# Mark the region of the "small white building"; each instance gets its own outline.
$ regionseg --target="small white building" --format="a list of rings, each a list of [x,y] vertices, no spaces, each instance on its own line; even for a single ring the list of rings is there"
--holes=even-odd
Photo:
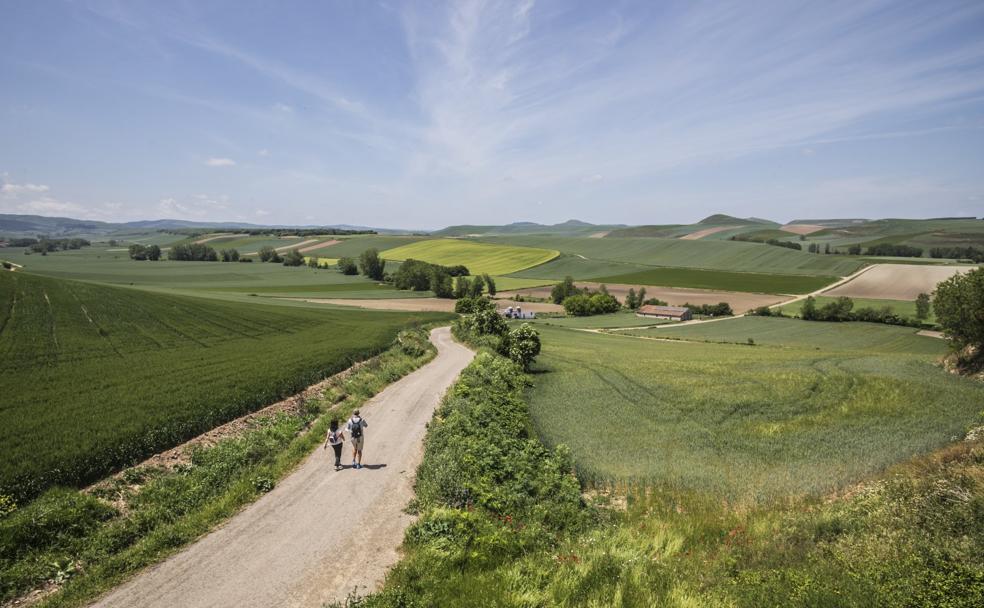
[[[505,309],[500,311],[500,313],[507,318],[512,319],[536,319],[536,314],[532,311],[523,311],[521,306],[512,307],[514,306],[510,306]]]

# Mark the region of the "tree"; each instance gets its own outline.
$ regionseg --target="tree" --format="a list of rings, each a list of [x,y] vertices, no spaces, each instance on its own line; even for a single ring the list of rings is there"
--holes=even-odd
[[[801,309],[801,317],[805,320],[817,320],[817,314],[816,299],[812,296],[808,296],[804,302]]]
[[[975,347],[979,357],[984,349],[984,267],[965,273],[957,274],[938,284],[932,298],[932,302],[937,321],[947,338],[955,348]]]
[[[931,302],[929,294],[923,293],[919,293],[915,301],[916,317],[919,321],[923,321],[927,319],[929,315]]]
[[[291,249],[286,255],[283,260],[283,266],[302,266],[304,263],[304,256],[296,249]]]
[[[308,267],[316,269],[320,267],[318,258],[314,256],[310,256],[307,261],[307,263]]]
[[[568,297],[579,294],[580,290],[575,286],[573,277],[567,275],[562,282],[555,285],[551,291],[551,299],[556,304],[562,304]]]
[[[830,254],[831,252],[831,247],[829,242],[825,244],[825,248],[824,253],[826,254]]]
[[[848,255],[860,255],[862,250],[861,244],[856,244],[849,246],[848,251]]]
[[[161,256],[161,248],[156,244],[148,247],[146,253],[147,259],[152,261],[156,261],[160,260]]]
[[[384,275],[385,263],[379,256],[378,250],[374,248],[366,249],[361,255],[359,263],[362,274],[373,280],[379,281],[383,280]]]
[[[470,289],[470,284],[465,276],[458,276],[455,281],[454,291],[453,296],[457,299],[465,298],[469,297]]]
[[[481,297],[484,291],[485,286],[485,282],[481,276],[475,276],[472,281],[470,285],[469,291],[469,295],[474,298]]]
[[[541,352],[541,341],[538,333],[529,323],[524,323],[518,328],[509,332],[501,342],[500,349],[504,355],[523,367],[525,371],[529,369],[535,358]]]
[[[138,260],[142,261],[147,259],[147,255],[146,246],[138,244],[133,245],[129,246],[128,253],[130,258],[134,260]]]
[[[437,267],[431,272],[430,285],[430,290],[439,298],[452,298],[454,294],[452,283],[452,279],[449,273],[443,267]]]
[[[637,295],[636,302],[637,306],[636,307],[637,310],[640,307],[645,304],[646,296],[646,291],[645,287],[641,287]]]
[[[634,310],[638,308],[637,296],[634,288],[630,288],[626,296],[625,301],[625,306],[630,309]]]
[[[505,319],[498,312],[493,305],[476,311],[473,316],[473,325],[477,333],[481,335],[496,335],[500,336],[506,333],[508,328]]]
[[[358,274],[358,268],[354,259],[350,257],[343,257],[338,259],[336,266],[340,273],[350,276]]]
[[[258,252],[258,256],[261,262],[269,262],[274,261],[274,257],[279,257],[275,249],[271,246],[265,246],[260,248]]]
[[[496,287],[494,279],[485,272],[482,277],[487,287],[488,292],[489,296],[496,296]]]

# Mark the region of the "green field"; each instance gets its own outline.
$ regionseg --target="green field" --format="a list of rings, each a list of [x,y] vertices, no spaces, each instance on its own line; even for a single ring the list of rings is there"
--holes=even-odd
[[[561,278],[567,273],[581,280],[642,270],[647,266],[674,267],[745,272],[790,274],[816,276],[846,276],[861,267],[862,262],[845,256],[820,255],[761,244],[721,240],[684,240],[668,238],[602,238],[598,239],[542,236],[516,236],[512,237],[481,237],[480,242],[508,245],[545,248],[568,254],[559,260],[519,273],[518,276],[545,278]],[[577,264],[576,260],[586,262],[584,272],[571,272],[576,266],[560,269],[558,262],[565,260]],[[638,268],[607,269],[619,265],[634,265]],[[605,267],[591,266],[592,261],[606,263]]]
[[[535,319],[528,321],[537,325],[548,325],[560,327],[579,329],[604,329],[634,327],[643,327],[674,323],[675,321],[641,317],[632,312],[623,311],[615,313],[580,317],[555,317],[539,316]]]
[[[408,314],[231,303],[60,280],[23,273],[1,272],[0,277],[0,395],[0,494],[28,497],[53,484],[77,485],[96,480],[113,470],[288,395],[388,346],[399,329],[415,322],[444,319],[449,315],[422,313]],[[149,263],[133,263],[147,269]]]
[[[734,343],[747,344],[750,337],[757,346],[771,346],[828,351],[863,350],[885,353],[901,353],[933,355],[939,356],[947,353],[947,344],[941,339],[917,335],[918,330],[913,328],[870,323],[850,322],[838,323],[750,316],[711,323],[667,327],[651,330],[627,330],[621,333],[646,337],[662,338],[719,343]]]
[[[456,239],[433,239],[382,251],[382,255],[385,259],[402,261],[411,258],[435,264],[446,265],[466,265],[472,275],[488,274],[493,275],[505,275],[545,263],[556,257],[559,252],[549,249],[504,245],[494,245]]]
[[[757,501],[792,495],[824,493],[873,474],[890,464],[933,449],[961,436],[980,414],[984,385],[943,373],[933,362],[946,348],[942,341],[913,335],[912,330],[878,325],[818,323],[766,318],[750,318],[651,331],[656,335],[744,342],[748,337],[776,347],[655,341],[540,326],[544,345],[530,395],[530,408],[538,431],[548,444],[566,443],[572,450],[580,474],[589,481],[626,480],[690,490],[738,500]]]
[[[656,286],[666,286],[744,292],[786,294],[801,294],[813,292],[836,281],[838,277],[828,276],[812,276],[789,274],[767,274],[761,273],[716,271],[685,268],[653,268],[639,271],[593,278],[595,282]]]
[[[174,262],[164,260],[156,262],[130,260],[125,252],[112,252],[91,248],[77,251],[58,252],[44,256],[17,256],[12,260],[24,265],[25,271],[54,277],[135,287],[158,291],[209,296],[235,293],[246,294],[348,298],[405,297],[406,293],[358,276],[345,276],[333,269],[313,269],[305,267],[288,267],[273,263]]]

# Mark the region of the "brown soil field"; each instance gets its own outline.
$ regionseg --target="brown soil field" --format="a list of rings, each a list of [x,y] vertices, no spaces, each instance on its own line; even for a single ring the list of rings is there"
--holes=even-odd
[[[330,240],[317,244],[306,247],[299,249],[300,253],[305,253],[317,250],[331,246],[341,242],[342,241],[336,240]]]
[[[681,305],[688,302],[694,304],[714,304],[727,301],[738,314],[760,306],[769,306],[786,301],[790,298],[775,295],[681,288],[663,288],[646,286],[646,298],[654,297],[667,302],[671,305]],[[510,298],[516,294],[541,298],[550,298],[551,286],[545,286],[505,292],[500,292],[497,296],[500,300]],[[639,292],[640,286],[624,284],[606,284],[608,291],[622,302],[631,287]],[[598,290],[600,283],[576,282],[577,287]],[[530,303],[523,303],[524,308]]]
[[[403,298],[381,299],[336,299],[314,298],[284,298],[286,299],[305,302],[359,307],[368,309],[422,312],[453,312],[455,303],[454,299],[432,298]],[[550,303],[518,303],[503,301],[497,301],[498,309],[504,309],[509,306],[521,306],[524,310],[538,312],[563,312],[563,307]]]
[[[739,226],[719,226],[717,227],[709,228],[693,232],[683,236],[679,237],[682,240],[697,240],[715,233],[741,227]]]
[[[825,226],[804,224],[787,224],[779,228],[780,230],[800,235],[805,235],[825,229]]]
[[[967,266],[963,267],[951,266],[892,264],[876,264],[871,269],[852,280],[823,293],[826,296],[843,296],[863,298],[899,300],[914,300],[919,293],[931,293],[938,283],[958,273],[965,272],[974,268]]]
[[[588,238],[602,238],[608,236],[610,233],[610,231],[599,231],[601,232],[596,232],[589,235]]]

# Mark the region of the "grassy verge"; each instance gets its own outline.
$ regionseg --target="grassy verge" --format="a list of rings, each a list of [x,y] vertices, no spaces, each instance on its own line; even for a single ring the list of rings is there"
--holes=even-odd
[[[327,388],[320,399],[309,400],[298,415],[281,414],[262,418],[246,433],[193,452],[190,465],[171,471],[132,468],[116,481],[91,494],[60,488],[52,489],[28,505],[0,516],[0,601],[8,601],[36,587],[57,587],[42,606],[78,606],[119,583],[141,568],[156,562],[202,535],[269,490],[321,443],[331,417],[343,418],[384,387],[432,359],[436,352],[423,330],[403,331],[390,349]]]

